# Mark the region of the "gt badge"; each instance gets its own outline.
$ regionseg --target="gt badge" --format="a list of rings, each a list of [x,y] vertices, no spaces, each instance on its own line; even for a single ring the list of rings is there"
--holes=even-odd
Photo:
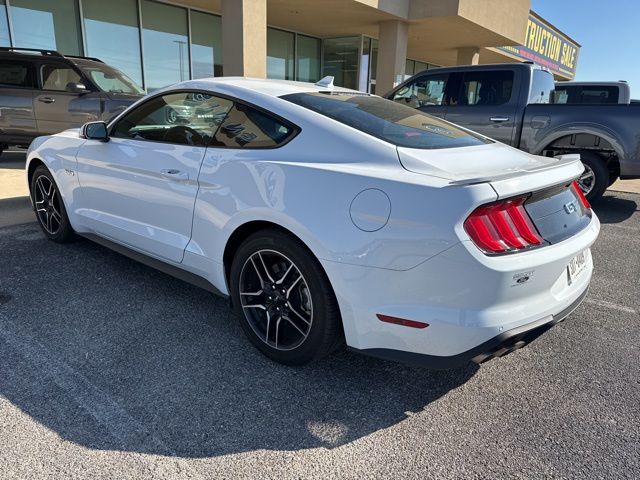
[[[564,210],[565,210],[567,214],[571,214],[575,212],[576,212],[576,207],[574,202],[571,202],[564,204]]]

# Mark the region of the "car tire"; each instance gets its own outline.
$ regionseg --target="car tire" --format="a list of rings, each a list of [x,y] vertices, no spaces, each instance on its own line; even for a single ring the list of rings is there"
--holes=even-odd
[[[594,202],[602,196],[610,184],[610,174],[606,164],[598,154],[588,151],[580,151],[581,160],[585,167],[585,171],[581,176],[578,182],[586,197],[589,202]],[[588,185],[585,182],[590,181]]]
[[[338,305],[331,285],[321,265],[305,245],[292,236],[275,229],[267,229],[252,234],[239,247],[233,259],[230,275],[230,288],[234,307],[244,332],[251,342],[268,358],[286,365],[302,365],[326,356],[342,344],[343,335]]]
[[[67,243],[75,239],[75,233],[71,225],[58,187],[53,177],[50,172],[44,165],[40,165],[35,170],[31,180],[30,193],[37,220],[43,232],[48,239],[58,243]]]

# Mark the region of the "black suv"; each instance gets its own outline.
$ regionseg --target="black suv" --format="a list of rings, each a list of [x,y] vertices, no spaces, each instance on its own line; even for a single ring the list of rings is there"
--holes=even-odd
[[[89,121],[108,120],[144,95],[143,89],[121,72],[94,58],[64,56],[56,51],[29,49],[0,48],[0,153],[9,146],[28,146],[34,137],[60,132],[69,128],[78,127]]]

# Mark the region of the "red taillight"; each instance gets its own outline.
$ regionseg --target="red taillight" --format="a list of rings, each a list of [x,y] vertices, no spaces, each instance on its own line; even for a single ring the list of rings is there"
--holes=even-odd
[[[591,206],[589,202],[584,195],[580,187],[577,182],[578,181],[572,181],[572,186],[574,189],[582,204],[585,209],[590,210]]]
[[[522,249],[532,246],[540,245],[544,240],[538,233],[523,205],[527,197],[521,197],[479,207],[465,220],[464,227],[466,231],[477,246],[486,253],[500,253]]]

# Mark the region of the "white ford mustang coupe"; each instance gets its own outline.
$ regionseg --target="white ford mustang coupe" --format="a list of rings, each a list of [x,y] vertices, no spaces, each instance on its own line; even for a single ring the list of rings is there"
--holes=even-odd
[[[571,313],[586,295],[593,269],[590,248],[599,233],[599,221],[574,182],[584,170],[577,156],[535,157],[390,100],[333,86],[329,78],[314,84],[242,78],[218,78],[183,82],[147,96],[107,124],[98,122],[33,141],[28,153],[26,172],[34,209],[46,237],[64,243],[78,234],[230,298],[249,340],[269,358],[285,364],[302,364],[323,356],[344,345],[369,355],[437,368],[449,368],[502,355],[520,347]]]

